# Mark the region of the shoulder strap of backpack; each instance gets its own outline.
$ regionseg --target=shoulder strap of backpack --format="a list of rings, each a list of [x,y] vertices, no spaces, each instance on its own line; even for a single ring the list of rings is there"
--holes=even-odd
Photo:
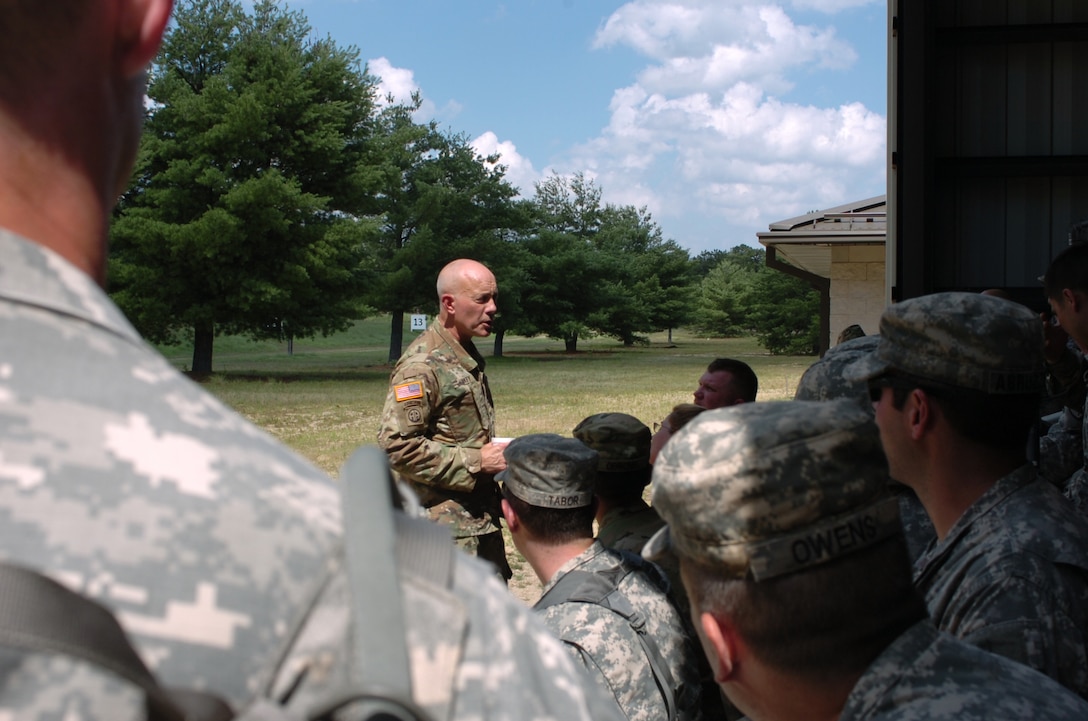
[[[626,576],[638,569],[639,565],[630,562],[625,553],[623,562],[609,568],[591,572],[578,570],[569,572],[559,579],[537,603],[533,609],[540,610],[563,603],[588,603],[604,607],[623,617],[634,631],[644,651],[656,683],[666,704],[669,721],[678,721],[678,710],[675,696],[677,687],[672,675],[656,643],[646,630],[646,620],[633,606],[618,587]]]
[[[342,495],[344,510],[345,554],[353,602],[354,672],[352,687],[309,717],[317,719],[330,718],[336,710],[350,704],[363,712],[358,718],[380,718],[401,721],[429,721],[430,716],[414,705],[397,570],[398,563],[439,585],[452,587],[455,549],[444,529],[427,521],[407,518],[393,509],[400,506],[385,454],[375,446],[358,450],[344,466]],[[34,653],[56,653],[79,658],[108,670],[144,690],[151,721],[226,721],[235,717],[229,706],[211,693],[163,688],[138,656],[113,613],[95,601],[73,591],[34,570],[0,560],[0,644]]]
[[[386,454],[376,446],[364,446],[355,451],[341,471],[341,485],[346,563],[352,599],[352,629],[354,644],[352,687],[313,717],[329,718],[335,710],[349,704],[359,704],[370,718],[384,714],[393,719],[408,721],[425,721],[430,717],[414,703],[397,564],[401,563],[427,578],[447,586],[452,584],[454,546],[443,528],[427,522],[416,522],[393,511],[401,505]]]
[[[215,696],[201,692],[173,691],[162,688],[134,650],[116,618],[106,607],[65,587],[36,571],[6,562],[0,562],[0,644],[35,653],[54,653],[78,658],[111,671],[144,691],[147,702],[148,718],[157,721],[184,721],[189,718],[219,721],[230,719],[233,714],[227,705]]]

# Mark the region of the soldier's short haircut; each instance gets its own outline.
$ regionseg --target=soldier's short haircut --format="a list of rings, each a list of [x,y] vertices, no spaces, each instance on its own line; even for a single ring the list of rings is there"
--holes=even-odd
[[[503,494],[526,529],[536,538],[552,544],[559,545],[587,538],[593,538],[593,526],[595,511],[595,504],[574,508],[548,508],[532,505],[517,497],[503,486]]]
[[[1064,288],[1088,292],[1088,243],[1076,243],[1066,248],[1053,258],[1043,278],[1044,290],[1047,298],[1059,299]]]
[[[718,372],[722,371],[729,372],[733,377],[733,387],[739,396],[746,402],[755,402],[758,390],[758,379],[753,369],[746,363],[738,359],[726,358],[719,358],[712,361],[707,368],[707,372]]]
[[[902,410],[912,386],[925,390],[929,398],[939,409],[949,424],[958,434],[971,441],[996,450],[1025,449],[1033,427],[1038,421],[1040,397],[1038,393],[1007,395],[993,395],[966,389],[937,387],[924,381],[893,386],[892,405],[898,410]]]
[[[642,500],[645,489],[650,483],[652,476],[652,466],[648,465],[646,467],[635,471],[617,472],[598,472],[595,494],[609,503],[620,505],[629,505]]]
[[[700,565],[681,557],[682,573],[694,610],[728,618],[756,657],[776,669],[817,681],[861,674],[881,652],[908,628],[928,615],[923,599],[914,588],[906,545],[901,533],[867,549],[818,566],[759,582],[730,579],[712,567]]]
[[[69,33],[84,22],[89,12],[99,11],[87,0],[1,0],[0,5],[0,27],[4,32],[4,39],[0,46],[0,65],[6,69],[0,73],[0,103],[15,105],[23,102],[28,95],[40,91],[40,84],[48,81],[51,74],[64,71],[66,63],[73,61],[64,53],[69,44]]]

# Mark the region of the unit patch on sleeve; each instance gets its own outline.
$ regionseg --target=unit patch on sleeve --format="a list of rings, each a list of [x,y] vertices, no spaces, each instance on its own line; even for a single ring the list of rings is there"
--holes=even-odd
[[[422,382],[417,380],[394,386],[394,394],[398,403],[410,400],[423,398],[424,395]]]

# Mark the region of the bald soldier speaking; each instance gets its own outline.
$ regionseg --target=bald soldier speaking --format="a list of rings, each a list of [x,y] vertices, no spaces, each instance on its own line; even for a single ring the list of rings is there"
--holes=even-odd
[[[500,524],[501,506],[494,475],[505,468],[504,444],[493,442],[495,422],[494,405],[484,369],[485,362],[471,339],[490,335],[498,291],[495,277],[485,265],[470,259],[457,259],[446,265],[439,273],[437,283],[439,313],[434,323],[407,348],[393,371],[378,434],[378,443],[386,452],[395,471],[412,486],[432,520],[448,525],[458,546],[494,564],[504,580],[512,576],[505,553]]]

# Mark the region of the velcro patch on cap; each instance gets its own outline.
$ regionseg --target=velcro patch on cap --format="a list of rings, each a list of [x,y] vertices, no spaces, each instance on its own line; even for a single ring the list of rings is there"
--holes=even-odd
[[[424,395],[422,381],[412,381],[407,383],[401,384],[394,386],[394,394],[397,402],[402,402],[410,400],[423,398]]]
[[[866,548],[902,532],[897,498],[887,498],[858,510],[822,521],[797,532],[752,545],[749,554],[749,569],[753,579],[757,582],[830,561]]]

